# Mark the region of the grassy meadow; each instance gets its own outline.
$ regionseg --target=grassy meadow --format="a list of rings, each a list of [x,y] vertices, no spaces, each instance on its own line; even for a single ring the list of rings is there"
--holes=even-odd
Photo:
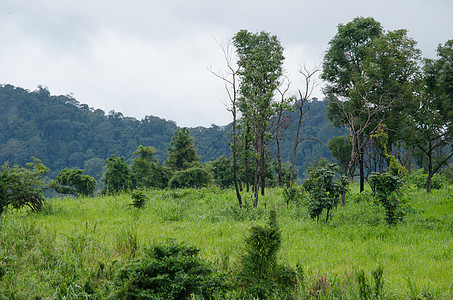
[[[354,191],[346,196],[346,207],[338,207],[333,213],[333,218],[327,223],[310,219],[303,199],[286,207],[282,189],[266,190],[266,196],[260,198],[258,208],[250,207],[252,197],[245,195],[246,206],[239,210],[234,191],[214,188],[177,190],[152,190],[147,192],[148,199],[143,209],[132,207],[130,194],[89,198],[64,198],[48,200],[42,212],[34,213],[25,209],[18,211],[10,209],[0,216],[0,299],[94,299],[115,298],[114,278],[118,268],[134,257],[139,257],[145,247],[172,239],[201,249],[199,257],[211,262],[220,272],[235,273],[250,226],[266,224],[269,209],[276,209],[283,244],[278,254],[279,262],[298,271],[297,298],[338,299],[359,299],[357,273],[363,270],[371,285],[373,270],[383,267],[384,299],[453,299],[453,188],[448,187],[428,194],[423,190],[410,189],[405,193],[409,206],[404,222],[392,227],[385,224],[383,208],[375,205],[369,192],[360,195]]]

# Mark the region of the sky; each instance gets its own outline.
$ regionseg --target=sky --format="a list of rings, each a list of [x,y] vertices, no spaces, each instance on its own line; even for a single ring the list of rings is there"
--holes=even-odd
[[[218,1],[214,0],[117,0],[0,0],[0,84],[11,84],[33,91],[40,85],[47,87],[52,95],[70,95],[80,102],[107,113],[113,110],[138,119],[151,115],[174,121],[180,126],[194,127],[199,126],[226,125],[233,119],[227,109],[228,97],[222,81],[208,71],[220,72],[225,69],[225,60],[219,44],[225,44],[242,28],[252,32],[267,31],[277,36],[285,49],[285,72],[291,82],[291,94],[303,88],[302,76],[297,71],[302,67],[313,68],[320,65],[329,42],[336,33],[338,24],[345,24],[357,17],[371,17],[380,22],[385,30],[407,29],[410,37],[416,40],[425,57],[434,58],[438,44],[453,38],[453,0],[382,0],[378,1],[358,0],[281,0],[277,1],[247,0]],[[319,80],[313,96],[322,98],[323,81]]]

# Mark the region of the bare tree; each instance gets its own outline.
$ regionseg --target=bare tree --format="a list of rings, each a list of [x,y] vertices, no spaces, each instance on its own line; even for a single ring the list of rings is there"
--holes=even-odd
[[[311,97],[313,92],[317,85],[317,81],[315,79],[315,75],[320,71],[318,66],[310,70],[305,66],[298,71],[303,75],[304,85],[304,91],[299,90],[299,99],[295,98],[295,102],[294,106],[298,115],[296,135],[295,134],[293,149],[290,171],[290,176],[287,185],[289,187],[294,179],[293,177],[295,165],[295,161],[297,152],[297,148],[300,143],[304,140],[310,139],[316,141],[320,143],[319,141],[313,138],[309,137],[304,137],[301,130],[302,125],[306,120],[309,116],[307,114],[310,108],[308,101]]]
[[[240,190],[240,186],[238,181],[237,158],[237,148],[238,144],[237,139],[237,115],[238,109],[237,105],[238,95],[238,74],[239,68],[233,61],[232,45],[229,41],[227,44],[223,44],[219,43],[219,45],[222,50],[226,64],[226,71],[222,72],[215,72],[210,69],[209,71],[218,78],[224,81],[225,88],[229,99],[229,104],[227,104],[227,110],[231,112],[233,117],[233,142],[231,146],[232,153],[233,159],[233,178],[237,197],[240,207],[242,207],[242,200]]]
[[[276,151],[277,167],[279,187],[283,185],[282,170],[282,166],[280,150],[280,140],[285,132],[289,127],[292,120],[290,116],[286,116],[284,115],[288,110],[291,102],[294,101],[294,97],[287,97],[286,95],[290,87],[291,83],[285,75],[286,85],[281,84],[281,85],[277,90],[280,95],[280,101],[276,105],[276,114],[274,119],[275,127],[275,131],[274,133],[276,145]]]

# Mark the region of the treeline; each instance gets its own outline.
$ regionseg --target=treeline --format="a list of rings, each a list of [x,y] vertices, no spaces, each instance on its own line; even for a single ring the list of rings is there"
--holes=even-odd
[[[145,147],[151,146],[155,148],[154,158],[162,164],[168,157],[167,150],[170,146],[172,137],[178,128],[175,122],[148,115],[142,120],[124,116],[121,112],[110,111],[107,115],[103,110],[91,108],[86,104],[82,104],[69,95],[53,96],[46,88],[39,86],[34,92],[10,85],[1,85],[0,93],[0,165],[8,162],[10,166],[17,165],[24,166],[36,156],[50,169],[49,178],[55,178],[60,171],[66,168],[83,169],[85,173],[100,181],[105,171],[106,159],[114,155],[118,157],[123,156],[128,164],[132,163],[133,154],[141,144]],[[314,118],[307,121],[306,130],[323,141],[323,145],[308,142],[301,147],[297,162],[301,176],[312,156],[321,157],[330,156],[326,141],[336,133],[328,123],[325,109],[327,104],[325,101],[314,101],[311,105]],[[198,127],[189,129],[202,163],[215,160],[224,155],[228,158],[231,154],[228,142],[231,138],[231,124],[224,126]],[[282,156],[285,161],[289,159],[289,151],[282,150]],[[275,153],[275,148],[271,142],[271,152]],[[292,133],[290,128],[286,136],[290,137]]]

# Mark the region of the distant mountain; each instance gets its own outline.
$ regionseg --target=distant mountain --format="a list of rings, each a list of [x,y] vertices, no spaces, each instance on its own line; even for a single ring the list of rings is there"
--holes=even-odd
[[[112,155],[123,156],[130,162],[133,153],[139,145],[152,146],[157,149],[156,158],[162,163],[167,157],[167,149],[170,145],[171,139],[177,128],[176,123],[154,116],[147,116],[141,120],[123,116],[121,112],[111,111],[107,114],[103,110],[91,108],[86,104],[81,104],[71,96],[54,96],[46,89],[40,86],[34,92],[10,85],[0,85],[0,165],[5,163],[23,165],[31,160],[32,155],[38,158],[52,170],[49,175],[52,179],[58,172],[66,167],[83,168],[86,173],[98,179],[102,176],[105,160]],[[323,145],[310,141],[304,141],[299,146],[297,162],[301,174],[313,157],[331,157],[325,142],[337,133],[331,127],[326,116],[326,101],[312,101],[310,111],[312,117],[304,125],[305,135],[317,138]],[[225,126],[198,127],[190,129],[202,162],[211,161],[223,155],[231,155],[227,142],[232,124]],[[282,144],[282,160],[289,160],[295,128],[291,126],[286,132]]]

